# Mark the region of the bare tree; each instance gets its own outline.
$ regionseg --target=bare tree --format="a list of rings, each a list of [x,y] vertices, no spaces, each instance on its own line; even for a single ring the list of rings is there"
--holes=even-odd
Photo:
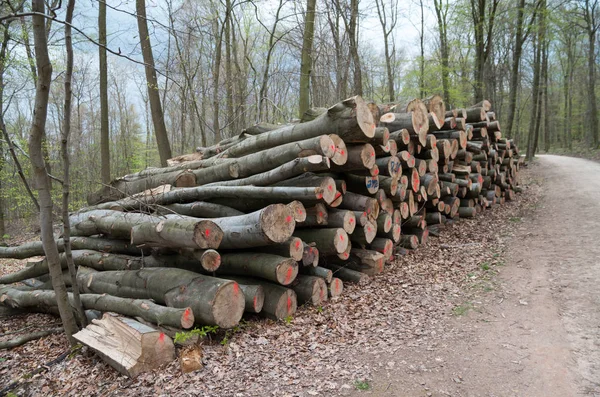
[[[501,0],[491,0],[491,5],[485,0],[471,0],[471,11],[475,34],[475,60],[474,83],[474,102],[479,102],[483,100],[484,77],[485,67],[492,49],[492,34],[498,5]]]
[[[450,6],[448,0],[434,0],[434,6],[437,20],[440,43],[440,50],[442,70],[442,83],[444,100],[447,104],[451,103],[449,83],[450,85],[449,73],[450,75],[449,58],[448,31],[448,14]]]
[[[98,40],[100,45],[98,48],[99,56],[100,92],[100,146],[101,168],[101,181],[104,185],[108,185],[111,181],[110,162],[110,148],[108,96],[107,57],[107,52],[106,47],[107,43],[106,16],[107,11],[105,0],[99,0],[98,28],[99,34]]]
[[[42,138],[46,125],[48,102],[52,73],[52,66],[48,54],[48,48],[45,24],[45,4],[43,0],[32,0],[32,11],[36,14],[32,15],[32,21],[36,64],[38,77],[36,88],[34,112],[29,139],[29,152],[37,188],[40,205],[40,217],[41,237],[52,283],[56,296],[58,308],[65,332],[72,345],[76,341],[71,337],[78,329],[68,299],[67,290],[63,279],[58,249],[54,239],[52,223],[52,212],[53,204],[50,189],[49,177],[46,171],[42,149]]]
[[[68,0],[64,29],[65,29],[66,68],[64,82],[65,96],[64,101],[63,124],[61,143],[61,152],[63,161],[62,208],[64,252],[66,257],[73,293],[73,300],[78,318],[82,326],[86,326],[87,322],[83,306],[80,299],[79,289],[76,274],[76,269],[73,261],[70,242],[69,200],[70,190],[70,166],[69,143],[71,128],[72,92],[71,88],[73,71],[73,52],[71,26],[75,4],[75,0]]]
[[[303,42],[301,56],[300,81],[299,100],[299,117],[301,117],[308,109],[310,105],[310,81],[312,69],[312,51],[314,35],[314,31],[316,7],[316,0],[307,0],[307,7],[305,17],[305,21],[303,37]]]
[[[596,36],[600,26],[600,9],[599,0],[586,0],[580,5],[582,8],[585,31],[588,37],[588,72],[588,81],[587,88],[588,92],[587,105],[587,118],[589,121],[586,128],[588,132],[585,137],[587,144],[597,149],[599,141],[598,112],[596,94],[595,90],[596,86],[596,52],[595,48],[596,42]]]
[[[386,0],[375,0],[378,15],[382,30],[384,42],[384,49],[386,65],[388,97],[390,102],[395,101],[394,76],[394,69],[395,47],[393,43],[393,38],[392,34],[397,24],[398,18],[398,0],[389,0],[389,5]],[[390,38],[392,41],[392,47],[390,52]]]
[[[159,90],[154,61],[147,22],[145,0],[136,0],[136,5],[137,21],[145,69],[147,84],[148,95],[150,104],[152,118],[161,164],[163,166],[167,166],[167,160],[172,157],[170,144],[165,124],[164,115],[159,94]]]

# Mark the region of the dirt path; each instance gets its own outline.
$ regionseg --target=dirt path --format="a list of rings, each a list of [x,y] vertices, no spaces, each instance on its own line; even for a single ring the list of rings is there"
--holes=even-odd
[[[505,266],[496,267],[497,273],[490,281],[492,286],[482,289],[475,288],[466,301],[455,308],[455,317],[448,322],[448,339],[427,346],[391,348],[393,355],[379,357],[385,367],[374,376],[372,391],[355,391],[351,395],[405,396],[600,396],[600,200],[600,164],[580,159],[555,156],[541,156],[534,167],[534,178],[541,182],[542,196],[537,206],[522,218],[511,219],[514,223],[514,235],[509,237]],[[389,361],[404,364],[393,368],[384,365]]]

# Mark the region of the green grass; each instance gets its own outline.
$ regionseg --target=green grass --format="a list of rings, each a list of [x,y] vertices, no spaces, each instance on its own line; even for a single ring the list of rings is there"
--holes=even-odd
[[[517,223],[522,222],[522,218],[520,217],[513,217],[509,218],[510,223],[511,222],[513,222]]]
[[[490,268],[491,268],[489,263],[487,262],[483,262],[480,266],[481,270],[486,271],[490,270]]]
[[[369,390],[371,387],[368,381],[364,380],[357,380],[356,382],[355,380],[355,385],[356,389],[363,391]]]
[[[452,311],[454,316],[460,316],[465,315],[471,308],[472,310],[472,304],[469,302],[465,302],[464,304],[454,307]]]

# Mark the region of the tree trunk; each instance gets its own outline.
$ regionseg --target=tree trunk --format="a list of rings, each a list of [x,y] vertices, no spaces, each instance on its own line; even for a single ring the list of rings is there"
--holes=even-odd
[[[314,34],[314,28],[316,8],[316,0],[307,0],[307,7],[305,17],[305,22],[301,55],[300,79],[299,102],[299,116],[302,117],[302,116],[310,106],[310,79],[312,71],[312,50]]]
[[[196,323],[210,325],[217,325],[223,328],[230,328],[238,324],[244,309],[244,297],[236,282],[202,275],[186,270],[170,268],[149,268],[132,271],[109,271],[88,273],[80,271],[78,278],[82,292],[105,294],[134,299],[152,299],[156,302],[170,307],[183,308],[191,307]]]
[[[39,197],[40,205],[40,218],[41,236],[46,257],[48,261],[53,286],[56,293],[59,311],[67,337],[72,344],[76,341],[71,337],[78,330],[73,313],[69,305],[66,287],[62,278],[62,272],[59,260],[59,254],[54,239],[52,223],[52,214],[53,204],[50,189],[49,178],[46,171],[42,149],[42,139],[46,124],[48,100],[52,74],[52,67],[48,54],[48,48],[45,27],[45,19],[41,15],[45,14],[45,4],[43,0],[32,0],[32,11],[39,14],[32,17],[33,25],[36,61],[38,77],[35,100],[33,121],[30,132],[29,143],[29,152]]]
[[[107,185],[111,182],[110,163],[110,151],[109,118],[108,95],[107,51],[106,47],[107,45],[106,12],[106,3],[102,1],[99,5],[98,22],[99,62],[100,88],[100,146],[101,168],[101,181],[103,185]]]
[[[598,112],[596,94],[596,67],[597,67],[595,46],[596,42],[596,33],[598,29],[598,26],[596,26],[588,32],[588,40],[589,44],[588,55],[588,89],[587,112],[589,115],[588,133],[586,135],[586,140],[591,147],[598,148],[599,137],[598,116]],[[593,22],[598,16],[592,15],[591,17]]]
[[[524,10],[525,6],[525,0],[520,0],[517,9],[517,13],[516,30],[511,69],[511,76],[509,90],[509,103],[507,120],[506,131],[507,137],[512,137],[512,133],[513,123],[515,115],[517,94],[520,77],[519,71],[523,42],[524,42],[522,33],[523,29]]]
[[[145,0],[136,0],[136,9],[139,34],[145,68],[148,96],[150,104],[153,123],[161,164],[163,167],[167,166],[167,160],[172,157],[169,140],[165,125],[164,116],[160,99],[158,81],[156,75],[154,60],[147,23]]]

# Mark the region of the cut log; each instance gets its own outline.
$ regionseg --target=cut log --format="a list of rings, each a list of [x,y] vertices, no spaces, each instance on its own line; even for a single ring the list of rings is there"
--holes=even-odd
[[[366,212],[368,216],[373,218],[377,218],[379,211],[379,205],[376,199],[351,192],[347,192],[344,196],[343,202],[341,203],[340,208],[349,210]]]
[[[170,216],[166,219],[150,215],[135,213],[126,213],[108,210],[94,210],[87,212],[71,215],[70,219],[73,235],[88,236],[99,234],[106,234],[113,237],[130,239],[132,244],[147,244],[151,246],[164,246],[182,248],[217,248],[221,242],[223,235],[222,230],[211,221],[205,220],[200,221],[196,218],[180,216]]]
[[[367,284],[370,280],[370,278],[367,274],[353,270],[341,265],[331,263],[326,266],[333,271],[334,277],[339,279],[345,282],[354,283],[361,285]]]
[[[387,157],[381,157],[376,159],[376,164],[379,169],[379,174],[382,175],[392,177],[397,177],[401,176],[402,170],[402,163],[398,157],[394,156]]]
[[[318,264],[319,257],[317,248],[313,247],[303,242],[304,247],[303,250],[302,262],[303,266],[309,266],[316,267]]]
[[[103,312],[113,312],[132,317],[139,317],[149,322],[159,325],[166,325],[186,329],[192,327],[194,323],[194,316],[191,308],[177,308],[161,306],[149,300],[121,298],[109,295],[91,294],[81,294],[80,298],[85,310],[97,310]],[[37,290],[25,291],[10,287],[2,287],[0,291],[0,304],[14,308],[36,311],[48,312],[48,308],[57,308],[55,292],[50,290]],[[73,295],[69,293],[69,300],[74,306]]]
[[[306,210],[304,205],[300,201],[294,200],[287,204],[287,207],[292,210],[292,212],[294,219],[296,223],[305,221],[306,217]]]
[[[163,333],[136,321],[125,317],[117,317],[107,313],[103,316],[102,320],[95,320],[87,327],[73,335],[74,339],[91,348],[98,354],[110,365],[122,374],[133,378],[141,373],[156,369],[161,366],[169,363],[176,357],[173,341]]]
[[[353,211],[347,210],[330,209],[328,215],[328,226],[335,228],[341,228],[345,230],[348,234],[352,234],[354,231],[357,223],[355,214]]]
[[[171,268],[151,268],[132,271],[120,271],[86,272],[80,266],[77,277],[82,293],[92,293],[107,294],[126,298],[139,299],[152,299],[156,302],[170,307],[183,308],[191,307],[197,324],[217,325],[223,328],[230,328],[238,324],[244,310],[244,297],[237,284],[231,281],[202,275],[186,270]]]
[[[327,285],[324,279],[316,276],[304,275],[299,275],[291,287],[296,292],[298,303],[302,304],[309,303],[315,306],[319,306],[328,299]]]
[[[401,236],[400,242],[400,246],[404,248],[410,249],[414,249],[418,248],[419,243],[418,241],[418,237],[414,235],[410,235],[406,234]]]
[[[264,289],[262,285],[255,285],[239,284],[245,298],[245,312],[254,313],[261,313],[264,303],[265,297]]]
[[[283,285],[289,285],[296,277],[298,273],[298,268],[297,263],[293,259],[271,254],[248,252],[241,253],[226,253],[221,256],[221,265],[215,273],[219,276],[247,276],[260,278],[274,282]]]
[[[390,133],[390,138],[388,139],[395,141],[399,148],[400,147],[406,147],[410,142],[410,133],[405,129],[400,129],[400,130]]]
[[[315,227],[324,226],[328,225],[328,213],[326,208],[324,204],[319,203],[316,206],[307,208],[306,211],[307,215],[306,220],[298,225],[298,227],[306,228],[307,227]]]
[[[408,113],[388,113],[383,115],[380,120],[383,126],[387,127],[392,133],[401,129],[405,129],[413,136],[419,137],[419,142],[424,146],[426,142],[426,136],[429,129],[429,125],[427,115],[420,112],[410,112]]]
[[[432,112],[436,115],[438,119],[443,121],[445,117],[446,113],[446,107],[443,98],[439,95],[433,95],[429,97],[422,100],[428,111],[428,112]]]
[[[94,237],[95,238],[83,237],[72,237],[70,240],[72,250],[82,250],[87,249],[104,252],[108,252],[120,254],[135,255],[150,254],[149,248],[138,247],[122,240],[118,240]],[[12,247],[4,247],[0,246],[0,258],[5,258],[24,259],[36,256],[41,256],[45,255],[41,240]],[[57,247],[60,253],[64,251],[64,243],[63,239],[57,239]]]
[[[322,198],[326,203],[330,203],[335,199],[336,185],[335,180],[330,177],[321,177],[311,173],[306,173],[299,176],[283,181],[277,183],[272,186],[302,187],[311,187],[317,189],[322,192]]]
[[[304,241],[310,243],[315,243],[321,255],[332,255],[344,252],[346,250],[349,240],[348,234],[342,228],[324,228],[322,229],[299,229],[294,232],[294,236],[301,238]]]
[[[371,195],[376,193],[379,188],[379,184],[380,176],[361,176],[350,174],[344,174],[345,181],[348,189],[353,192],[358,194],[367,195]]]
[[[376,236],[378,228],[376,223],[369,221],[363,226],[356,228],[354,232],[350,236],[350,240],[355,243],[361,246],[365,246],[371,243]]]
[[[386,233],[390,231],[392,227],[393,222],[392,221],[392,217],[390,214],[381,212],[376,221],[377,225],[377,230],[382,230]]]
[[[379,185],[381,189],[385,192],[387,196],[395,196],[398,190],[398,187],[399,177],[391,177],[381,176],[383,177],[379,177]]]
[[[329,284],[332,280],[333,274],[331,270],[323,267],[318,266],[316,267],[303,267],[300,272],[302,274],[320,277],[325,280],[325,282]]]
[[[199,218],[214,218],[234,216],[243,215],[244,213],[233,208],[228,207],[213,203],[199,201],[183,204],[173,204],[166,206],[161,206],[157,208],[156,214],[161,215],[176,214]]]
[[[304,246],[302,240],[296,237],[292,237],[284,242],[279,244],[269,245],[264,247],[260,247],[255,250],[257,251],[269,254],[278,255],[284,257],[288,257],[298,262],[302,261],[303,256]]]
[[[375,251],[382,253],[384,255],[386,262],[390,259],[393,253],[393,248],[394,242],[390,239],[377,237],[370,243],[369,249]]]
[[[341,295],[343,291],[343,283],[341,279],[336,277],[331,280],[331,282],[327,285],[328,291],[328,295],[330,298],[334,298],[340,296],[342,296]]]
[[[205,187],[212,186],[246,186],[250,185],[257,186],[268,186],[284,180],[289,179],[307,172],[316,172],[325,171],[330,168],[330,158],[319,155],[306,156],[308,157],[297,158],[270,170],[243,178],[231,180],[214,182],[204,185]]]
[[[345,164],[341,165],[332,165],[331,169],[336,172],[341,171],[347,171],[367,169],[371,169],[375,164],[375,150],[373,146],[369,144],[364,144],[360,145],[352,145],[347,147],[347,152],[348,158]]]
[[[260,315],[276,320],[284,320],[289,318],[294,315],[297,309],[297,298],[296,294],[292,289],[271,283],[263,280],[246,277],[229,277],[242,285],[262,285],[264,292],[264,302]]]

